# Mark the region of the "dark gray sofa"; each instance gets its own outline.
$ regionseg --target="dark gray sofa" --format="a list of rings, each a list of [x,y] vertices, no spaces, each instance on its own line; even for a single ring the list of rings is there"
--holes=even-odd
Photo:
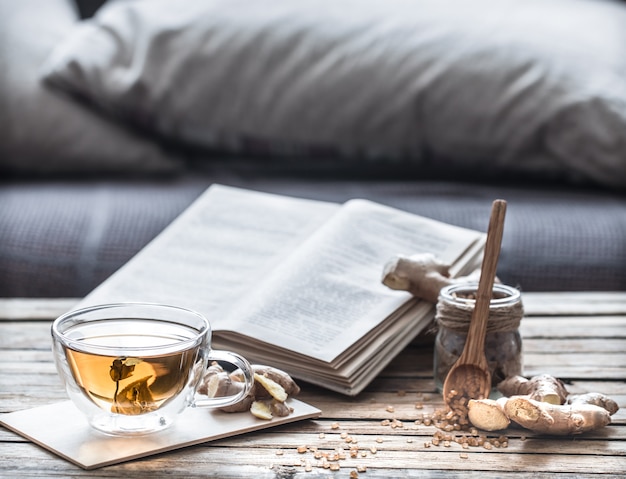
[[[12,297],[76,297],[84,295],[96,286],[140,249],[213,182],[302,197],[338,201],[356,197],[363,197],[451,223],[486,231],[491,201],[496,198],[507,199],[508,207],[499,272],[501,280],[527,291],[626,290],[626,197],[621,193],[561,185],[506,185],[461,181],[394,179],[357,179],[314,177],[309,175],[242,171],[223,166],[211,172],[190,172],[174,178],[144,180],[140,179],[20,180],[4,181],[0,187],[0,295]]]
[[[322,147],[294,147],[292,139],[301,140],[301,130],[282,127],[291,134],[287,145],[258,140],[246,129],[243,141],[201,145],[180,133],[185,125],[161,132],[157,118],[139,114],[131,119],[83,101],[88,92],[82,91],[79,99],[68,96],[62,87],[42,83],[39,69],[47,54],[79,17],[68,18],[67,2],[31,0],[28,16],[5,3],[4,19],[15,27],[4,29],[0,63],[6,63],[0,87],[0,168],[4,176],[0,182],[0,297],[75,297],[85,295],[146,244],[213,182],[283,194],[341,202],[359,196],[458,225],[486,230],[491,200],[505,198],[509,205],[498,275],[503,281],[527,291],[626,290],[626,131],[610,129],[626,116],[626,42],[615,48],[623,53],[621,90],[608,100],[615,118],[603,124],[595,97],[588,113],[590,134],[572,119],[571,108],[558,118],[562,130],[578,133],[571,146],[568,136],[549,136],[547,130],[558,129],[555,123],[537,125],[533,138],[517,151],[508,147],[520,138],[509,132],[505,150],[492,145],[473,156],[456,155],[432,135],[415,151],[395,157],[391,149],[373,156],[368,144],[338,145],[321,142]],[[624,3],[597,0],[596,5],[626,17]],[[551,145],[550,154],[537,163],[539,136]],[[28,26],[39,34],[26,40],[8,40]],[[595,5],[593,0],[571,2],[585,12]],[[390,135],[380,137],[380,144],[391,145]],[[40,21],[31,9],[36,3],[41,11]],[[27,53],[17,58],[14,48],[24,48]],[[48,43],[36,45],[43,37]]]

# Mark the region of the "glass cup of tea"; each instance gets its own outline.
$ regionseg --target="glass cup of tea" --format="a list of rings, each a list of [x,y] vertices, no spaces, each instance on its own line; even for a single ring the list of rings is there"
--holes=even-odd
[[[236,403],[247,394],[253,383],[253,373],[247,360],[236,353],[211,349],[211,330],[209,322],[203,315],[188,309],[160,304],[138,303],[121,303],[94,306],[69,312],[56,319],[51,329],[55,362],[70,398],[95,429],[111,435],[141,435],[166,429],[188,407],[221,407]],[[196,396],[196,391],[205,373],[208,364],[213,361],[230,363],[243,372],[244,386],[241,392],[233,396],[213,398]]]

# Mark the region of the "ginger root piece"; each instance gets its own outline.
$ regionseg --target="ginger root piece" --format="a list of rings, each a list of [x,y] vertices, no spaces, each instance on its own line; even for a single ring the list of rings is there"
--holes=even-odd
[[[254,374],[258,374],[266,377],[272,380],[282,386],[286,393],[290,396],[295,396],[300,392],[300,388],[290,375],[284,371],[270,366],[255,364],[252,365],[252,370]],[[243,381],[242,371],[236,370],[231,373],[231,376],[234,380]],[[265,393],[265,397],[268,397],[267,391],[264,388],[261,392],[258,387],[255,392],[260,398]]]
[[[234,413],[238,412],[249,411],[252,405],[255,400],[254,396],[248,394],[240,401],[236,403],[229,406],[220,407],[220,411],[230,413]]]
[[[220,408],[223,412],[235,412],[250,411],[256,416],[261,418],[270,419],[274,416],[284,417],[292,412],[291,408],[283,403],[291,396],[295,396],[300,392],[300,388],[294,380],[286,372],[273,367],[262,365],[252,365],[254,377],[254,384],[246,396],[238,403]],[[209,367],[198,390],[198,391],[211,397],[230,396],[238,393],[243,387],[243,375],[240,370],[236,370],[229,374],[224,371],[219,364],[215,363]]]
[[[598,406],[608,411],[611,416],[619,410],[618,404],[611,398],[601,393],[596,393],[595,392],[577,395],[573,395],[569,397],[567,403],[571,405],[582,404],[590,404]]]
[[[609,412],[604,408],[592,404],[580,403],[569,405],[558,405],[537,401],[528,397],[519,396],[508,398],[504,404],[504,411],[509,418],[521,426],[535,432],[552,435],[561,435],[578,434],[608,425],[611,421]]]
[[[283,402],[274,399],[273,401],[261,400],[253,401],[249,409],[252,414],[260,419],[271,420],[274,416],[281,417],[285,417],[292,413],[293,409]]]
[[[443,263],[431,253],[408,256],[404,255],[398,255],[386,263],[383,269],[382,283],[393,290],[405,290],[417,297],[436,303],[441,289],[454,281],[450,278],[449,269],[450,265]]]
[[[437,302],[441,288],[453,284],[475,282],[479,280],[479,270],[468,276],[456,278],[450,278],[449,265],[442,262],[431,253],[424,253],[410,256],[402,255],[397,255],[384,265],[382,277],[382,283],[391,289],[408,291],[414,296],[433,303]]]
[[[486,431],[495,431],[505,429],[510,425],[510,420],[506,414],[504,408],[504,403],[508,399],[504,397],[497,400],[489,399],[470,399],[468,405],[468,420],[476,427]]]
[[[212,362],[207,369],[200,385],[198,389],[198,393],[208,395],[207,392],[208,383],[214,375],[224,372],[223,368],[216,362]]]
[[[293,412],[293,408],[289,407],[286,403],[273,400],[269,405],[270,410],[273,416],[283,417],[287,416]]]
[[[273,416],[270,410],[270,406],[266,402],[262,401],[254,401],[249,409],[251,413],[258,418],[266,420],[271,420]]]
[[[234,395],[239,393],[243,389],[244,385],[242,382],[232,380],[228,373],[222,371],[210,376],[209,380],[206,383],[206,395],[210,397],[221,397]]]
[[[265,375],[254,373],[254,378],[256,383],[261,385],[273,398],[280,402],[283,402],[287,399],[288,395],[284,388],[279,384]]]
[[[237,394],[243,387],[243,379],[239,380],[231,374],[229,375],[219,364],[214,362],[209,367],[198,389],[198,393],[207,395],[209,397],[222,397]],[[251,405],[255,398],[251,395],[251,390],[242,400],[234,404],[219,409],[225,412],[237,412],[249,410]]]
[[[471,400],[468,405],[468,418],[474,426],[489,431],[509,426],[506,421],[510,420],[523,427],[538,433],[557,435],[578,434],[605,426],[611,422],[610,417],[620,408],[615,401],[601,393],[589,393],[568,397],[568,393],[562,381],[550,375],[539,375],[529,379],[519,376],[510,377],[498,384],[497,389],[506,396],[495,401],[487,399],[481,400]]]
[[[556,405],[560,405],[565,403],[568,393],[562,381],[550,375],[544,374],[527,379],[521,376],[513,376],[505,379],[497,385],[497,389],[505,396],[527,396],[531,399]]]
[[[295,396],[300,392],[300,388],[290,375],[284,371],[273,367],[262,365],[253,365],[252,368],[254,373],[268,378],[281,386],[289,396]]]

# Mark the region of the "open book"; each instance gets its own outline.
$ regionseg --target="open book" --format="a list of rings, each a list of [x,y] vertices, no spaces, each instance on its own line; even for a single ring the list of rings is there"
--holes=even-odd
[[[365,200],[351,200],[342,205],[257,192],[218,185],[213,185],[159,235],[125,265],[85,298],[79,306],[128,301],[167,303],[196,310],[209,318],[213,331],[212,347],[238,352],[252,362],[268,364],[285,370],[295,377],[349,395],[358,394],[432,319],[433,304],[413,298],[409,293],[391,290],[381,283],[383,266],[393,255],[430,252],[451,265],[451,275],[465,274],[477,266],[484,246],[485,234],[449,225]]]

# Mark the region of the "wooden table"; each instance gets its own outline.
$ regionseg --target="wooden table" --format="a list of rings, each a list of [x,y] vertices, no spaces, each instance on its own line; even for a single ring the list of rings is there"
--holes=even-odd
[[[562,438],[540,437],[513,427],[504,433],[508,438],[508,447],[462,449],[458,443],[426,447],[436,431],[435,427],[414,424],[416,418],[442,408],[441,398],[434,390],[432,375],[432,336],[422,335],[394,361],[366,391],[356,398],[349,398],[305,384],[300,399],[322,409],[322,417],[162,454],[87,472],[0,426],[0,477],[110,477],[151,478],[163,476],[177,478],[207,477],[304,478],[327,477],[391,478],[454,477],[509,478],[532,477],[626,477],[626,293],[525,293],[526,316],[521,327],[524,343],[525,375],[549,373],[566,380],[572,393],[598,391],[612,396],[621,407],[608,427],[586,435]],[[52,362],[49,331],[51,320],[74,305],[75,300],[32,300],[0,299],[0,413],[11,412],[67,399]],[[326,453],[342,447],[347,458],[338,460],[339,470],[324,469],[314,456],[313,447]],[[356,458],[350,458],[349,447],[356,444],[359,450]],[[307,452],[298,453],[299,446],[307,446]],[[368,469],[357,473],[358,466]]]

